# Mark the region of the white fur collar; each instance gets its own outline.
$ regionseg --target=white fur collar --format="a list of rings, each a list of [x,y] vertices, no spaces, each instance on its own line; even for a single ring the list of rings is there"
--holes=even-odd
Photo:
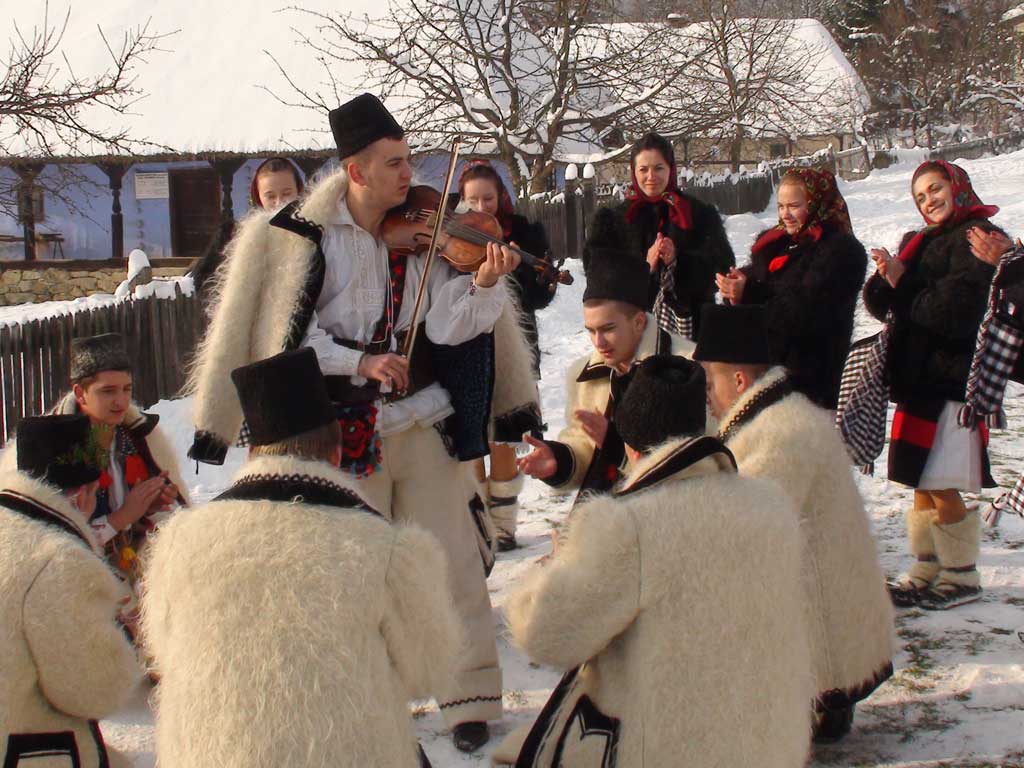
[[[764,390],[782,380],[788,374],[783,366],[774,366],[756,381],[751,388],[744,392],[719,421],[719,426],[723,431],[751,400]]]
[[[15,492],[57,512],[64,520],[78,530],[93,552],[99,555],[101,550],[86,519],[74,506],[59,488],[36,479],[22,472],[16,471],[7,471],[0,478],[0,489]]]
[[[347,197],[349,179],[344,169],[340,167],[329,176],[323,179],[310,190],[300,203],[297,213],[299,217],[323,226],[336,221],[340,215],[338,202]]]
[[[246,461],[234,479],[236,484],[248,478],[261,477],[300,477],[309,478],[335,485],[358,496],[365,501],[355,477],[323,461],[306,460],[290,456],[259,456]]]

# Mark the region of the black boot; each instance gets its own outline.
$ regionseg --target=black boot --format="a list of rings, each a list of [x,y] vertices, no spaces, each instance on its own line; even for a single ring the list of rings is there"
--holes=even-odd
[[[815,726],[813,734],[813,741],[818,744],[828,744],[838,742],[849,733],[852,727],[855,705],[844,708],[824,711]]]
[[[458,724],[453,729],[452,734],[454,746],[461,752],[470,753],[475,752],[489,740],[489,728],[486,722],[473,721]]]

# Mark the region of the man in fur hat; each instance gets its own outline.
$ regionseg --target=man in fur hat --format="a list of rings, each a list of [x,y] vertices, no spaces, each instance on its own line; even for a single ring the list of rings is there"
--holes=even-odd
[[[81,415],[28,417],[17,426],[16,467],[0,474],[0,641],[0,753],[4,766],[73,764],[85,768],[128,764],[105,746],[97,721],[113,713],[128,699],[142,675],[131,643],[118,620],[118,609],[128,594],[104,562],[87,520],[93,509],[100,471],[89,419]]]
[[[536,566],[508,601],[510,633],[534,661],[568,670],[530,730],[513,734],[499,749],[496,762],[548,767],[735,766],[790,768],[804,764],[808,747],[810,678],[807,668],[808,647],[800,597],[800,535],[793,506],[780,491],[764,481],[738,476],[733,458],[719,440],[705,435],[704,374],[699,365],[678,357],[655,356],[640,363],[616,411],[617,428],[636,464],[614,494],[588,500],[575,511],[566,540],[549,563]]]
[[[812,664],[816,685],[817,741],[836,741],[850,731],[856,702],[866,697],[892,674],[893,640],[893,614],[865,508],[851,472],[848,455],[828,413],[794,391],[783,368],[774,365],[769,356],[763,306],[705,305],[694,358],[705,365],[709,405],[721,428],[719,435],[736,458],[741,475],[774,481],[789,495],[798,511],[805,540],[803,567],[805,606],[812,647]]]
[[[353,468],[361,494],[388,519],[416,522],[435,534],[445,547],[455,603],[469,640],[450,681],[435,694],[459,749],[472,752],[488,739],[487,721],[501,717],[501,676],[476,516],[484,510],[470,466],[458,462],[486,453],[489,392],[460,390],[479,386],[497,364],[492,408],[499,415],[537,407],[529,353],[502,281],[518,264],[518,256],[504,247],[489,246],[486,260],[475,275],[459,274],[440,259],[432,265],[412,363],[398,354],[401,339],[411,330],[412,314],[425,260],[389,250],[382,238],[382,222],[390,210],[406,201],[412,174],[404,131],[377,98],[365,93],[329,114],[342,165],[298,202],[275,215],[255,213],[241,223],[217,279],[212,322],[199,354],[193,380],[196,440],[189,455],[201,461],[222,462],[229,443],[239,434],[243,416],[228,379],[231,369],[302,345],[315,349],[334,401],[362,401],[378,411],[375,425],[382,439],[381,461],[360,461]],[[483,358],[477,373],[439,383],[451,369],[438,358],[464,346],[480,344]],[[364,433],[373,420],[363,418],[354,430]],[[485,542],[483,555],[493,558],[492,542]],[[501,347],[500,360],[487,355]],[[434,362],[433,371],[419,365]]]
[[[459,648],[458,622],[450,603],[445,556],[435,537],[414,525],[391,524],[364,502],[354,478],[338,469],[342,456],[340,428],[313,349],[283,353],[232,372],[250,432],[250,457],[229,489],[209,504],[178,514],[159,530],[146,571],[143,633],[162,675],[157,713],[157,762],[182,768],[390,766],[412,768],[421,764],[407,701],[436,691]],[[259,707],[246,704],[257,696]]]
[[[556,488],[578,488],[581,492],[606,492],[614,486],[627,464],[623,443],[614,423],[615,402],[627,388],[634,366],[652,355],[691,355],[694,345],[687,339],[660,329],[654,317],[642,309],[647,303],[648,275],[616,251],[593,249],[586,277],[587,285],[583,298],[583,317],[594,351],[571,365],[567,378],[566,426],[555,440],[540,440],[530,436],[523,437],[535,450],[519,461],[520,470]]]

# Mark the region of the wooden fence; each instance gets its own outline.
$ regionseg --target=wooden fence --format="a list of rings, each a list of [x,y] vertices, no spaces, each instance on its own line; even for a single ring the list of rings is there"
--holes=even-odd
[[[13,433],[22,417],[47,413],[70,388],[70,345],[72,339],[111,332],[122,333],[129,355],[134,364],[133,380],[134,400],[144,408],[179,393],[186,381],[186,366],[202,333],[204,322],[203,311],[196,295],[185,296],[176,282],[174,299],[147,298],[127,300],[71,314],[0,327],[0,382],[2,386],[4,407],[0,411],[0,443]]]

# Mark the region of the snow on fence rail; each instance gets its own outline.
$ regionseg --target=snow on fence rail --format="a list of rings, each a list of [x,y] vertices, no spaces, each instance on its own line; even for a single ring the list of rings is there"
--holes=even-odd
[[[0,446],[25,416],[42,414],[50,410],[69,389],[71,339],[116,331],[124,336],[130,358],[134,363],[133,380],[134,400],[144,408],[179,393],[186,381],[186,365],[203,331],[204,316],[197,294],[185,295],[175,282],[173,298],[162,298],[155,294],[142,298],[133,298],[76,312],[0,327],[0,381],[2,385],[4,406],[0,411]]]

